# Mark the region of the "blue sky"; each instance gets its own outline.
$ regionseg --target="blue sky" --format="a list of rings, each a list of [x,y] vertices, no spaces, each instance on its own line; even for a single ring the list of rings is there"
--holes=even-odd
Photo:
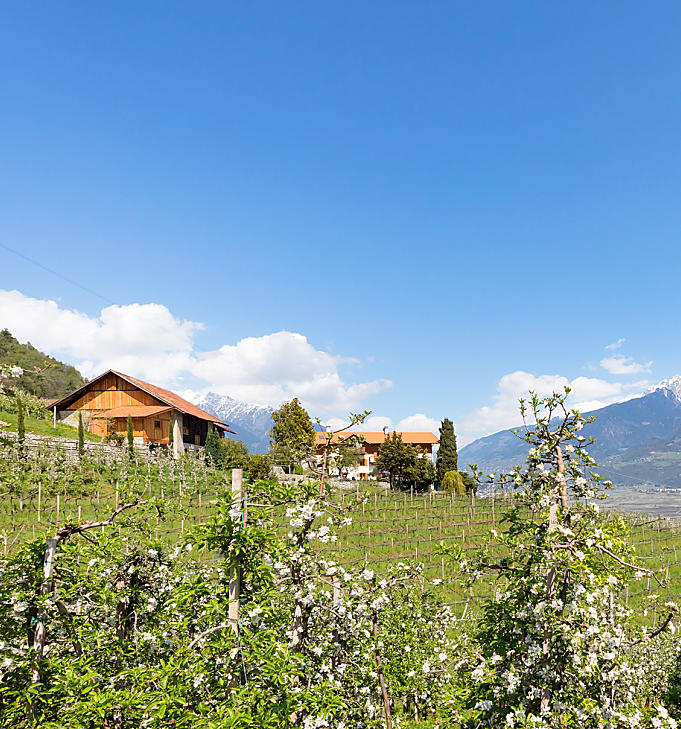
[[[676,3],[341,2],[313,3],[71,3],[67,5],[15,3],[5,6],[0,21],[0,242],[99,294],[90,293],[0,247],[0,291],[21,293],[0,297],[0,324],[92,372],[111,362],[168,385],[198,393],[208,387],[266,403],[302,389],[311,409],[327,418],[365,407],[396,425],[419,413],[412,426],[452,416],[465,439],[512,423],[513,401],[522,388],[577,380],[579,403],[606,403],[629,396],[679,370],[680,229],[681,7]]]

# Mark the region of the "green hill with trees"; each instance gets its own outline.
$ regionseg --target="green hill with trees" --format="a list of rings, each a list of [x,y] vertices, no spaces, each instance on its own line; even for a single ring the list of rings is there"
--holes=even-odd
[[[0,368],[18,366],[24,370],[24,374],[12,379],[12,386],[38,397],[47,398],[58,398],[82,386],[86,381],[75,367],[65,364],[33,347],[30,343],[22,344],[5,328],[0,333]]]

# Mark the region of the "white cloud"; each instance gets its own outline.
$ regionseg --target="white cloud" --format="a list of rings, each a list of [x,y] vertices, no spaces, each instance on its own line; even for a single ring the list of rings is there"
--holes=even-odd
[[[431,432],[437,435],[440,424],[440,421],[437,420],[420,413],[417,413],[406,417],[399,422],[396,429],[399,431],[412,432]]]
[[[192,348],[195,334],[203,328],[203,324],[175,318],[165,306],[157,304],[114,305],[102,309],[99,317],[92,317],[74,310],[62,309],[55,301],[30,298],[17,291],[0,291],[0,326],[8,328],[20,341],[30,341],[33,345],[54,355],[64,357],[77,366],[85,376],[90,377],[111,368],[144,378],[152,378],[161,385],[173,382],[181,373],[191,369],[193,359]]]
[[[611,344],[610,344],[605,347],[606,350],[615,350],[620,349],[622,345],[626,342],[626,338],[620,338],[615,342]]]
[[[601,367],[610,373],[616,375],[625,375],[636,374],[645,372],[649,372],[653,362],[641,363],[634,362],[633,358],[622,355],[616,355],[602,359],[600,362]]]
[[[361,426],[361,430],[372,432],[382,431],[385,427],[390,431],[394,430],[392,419],[386,416],[370,416]]]
[[[275,405],[296,395],[315,412],[335,412],[357,409],[365,398],[392,384],[386,379],[348,385],[344,383],[338,370],[339,365],[356,362],[314,348],[302,334],[283,331],[268,335],[243,339],[235,345],[223,345],[220,349],[200,354],[192,373],[210,383],[213,389],[245,401],[262,405]]]
[[[386,416],[369,416],[363,423],[359,423],[348,430],[353,431],[378,432],[387,427],[389,431],[393,431],[393,422],[391,418]],[[324,424],[333,431],[342,429],[349,425],[349,420],[337,417],[332,417],[325,420]]]
[[[17,291],[0,291],[0,326],[6,327],[21,341],[30,341],[37,347],[74,364],[84,375],[91,377],[111,368],[169,387],[195,391],[208,389],[256,404],[277,406],[284,400],[297,396],[313,414],[357,410],[365,399],[392,384],[385,379],[356,383],[346,383],[339,370],[340,366],[356,364],[357,360],[337,356],[315,348],[302,334],[284,331],[259,337],[244,338],[235,344],[226,344],[214,351],[198,351],[195,345],[195,335],[204,328],[201,323],[178,319],[165,306],[158,304],[136,304],[105,307],[97,317],[62,308],[54,301],[30,298]]]
[[[391,433],[394,429],[399,432],[432,432],[437,435],[440,425],[440,421],[419,413],[405,417],[395,425],[390,417],[378,415],[369,417],[362,423],[356,425],[350,430],[377,432],[387,428]],[[325,425],[329,426],[333,431],[347,426],[349,421],[341,418],[332,417],[326,420]]]
[[[625,394],[622,383],[581,376],[572,380],[560,375],[536,375],[523,371],[517,371],[504,376],[499,380],[492,404],[481,407],[459,419],[456,425],[460,445],[464,445],[479,437],[522,424],[522,419],[519,412],[519,398],[526,397],[531,389],[540,397],[563,391],[566,385],[572,389],[568,402],[570,406],[585,412],[633,397],[637,394]]]

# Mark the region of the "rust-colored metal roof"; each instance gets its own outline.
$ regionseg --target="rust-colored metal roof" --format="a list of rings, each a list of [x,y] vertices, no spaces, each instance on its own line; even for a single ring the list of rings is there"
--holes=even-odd
[[[387,437],[384,432],[351,431],[347,430],[333,436],[333,442],[337,443],[353,435],[363,436],[364,443],[381,445]],[[401,432],[397,432],[402,438],[403,442],[418,445],[433,445],[439,443],[439,439],[431,432]],[[318,445],[326,444],[327,440],[327,433],[321,432],[317,432],[315,438]]]
[[[172,409],[170,406],[157,406],[153,405],[149,406],[139,405],[137,406],[124,406],[113,408],[109,410],[99,412],[93,417],[102,418],[127,418],[128,415],[132,417],[149,417],[168,412]]]
[[[109,374],[113,374],[118,376],[161,401],[161,402],[186,414],[211,422],[219,428],[230,433],[235,434],[226,423],[170,391],[126,374],[112,370],[108,370],[68,395],[54,402],[51,407],[58,407],[62,404],[71,401],[80,393],[84,391],[96,381]]]
[[[235,434],[229,428],[227,424],[214,416],[189,402],[171,391],[159,387],[120,372],[111,370],[113,373],[133,384],[165,403],[181,411],[182,412],[213,423],[225,431]]]

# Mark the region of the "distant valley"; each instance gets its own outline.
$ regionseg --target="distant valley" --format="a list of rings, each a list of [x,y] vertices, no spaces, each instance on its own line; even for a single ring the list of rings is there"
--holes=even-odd
[[[598,472],[617,486],[646,490],[681,489],[681,375],[659,383],[643,396],[597,410],[588,414],[597,416],[597,420],[584,428],[584,435],[594,437],[596,442],[588,449],[598,464]],[[477,440],[460,450],[459,462],[462,467],[472,463],[488,473],[509,469],[525,461],[528,445],[509,429]]]

